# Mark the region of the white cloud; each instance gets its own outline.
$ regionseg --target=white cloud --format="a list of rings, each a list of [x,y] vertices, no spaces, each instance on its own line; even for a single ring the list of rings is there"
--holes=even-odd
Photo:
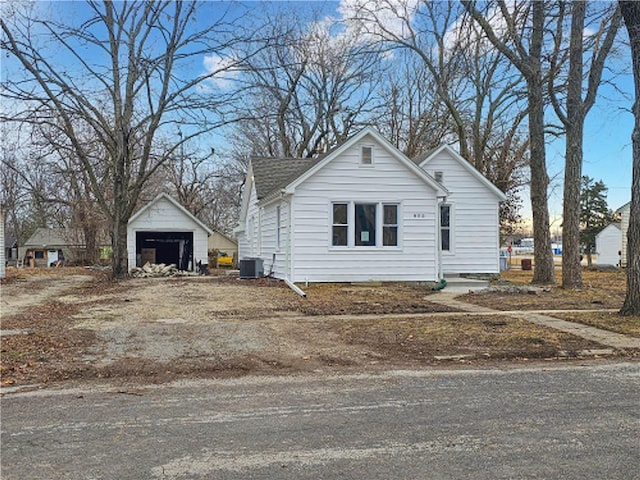
[[[203,59],[203,65],[205,69],[205,73],[210,76],[208,83],[211,86],[220,89],[227,89],[232,87],[234,82],[238,77],[240,73],[237,67],[237,60],[231,56],[225,57],[215,54],[206,55]]]
[[[397,36],[402,37],[407,34],[407,23],[411,24],[420,1],[421,0],[341,0],[338,8],[338,12],[343,20],[349,22],[355,22],[365,35],[384,36]]]

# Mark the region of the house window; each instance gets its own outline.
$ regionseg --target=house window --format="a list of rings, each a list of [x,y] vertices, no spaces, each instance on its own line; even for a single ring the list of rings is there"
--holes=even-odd
[[[376,216],[377,204],[361,204],[355,203],[355,246],[376,246]]]
[[[282,229],[281,222],[281,207],[277,205],[276,212],[276,246],[277,250],[280,250],[281,246],[281,227]]]
[[[373,147],[369,146],[362,146],[361,153],[361,165],[366,166],[371,166],[373,163]]]
[[[441,251],[451,251],[451,205],[441,205],[440,210],[440,223]]]
[[[347,246],[348,236],[348,203],[334,203],[332,207],[332,246]]]
[[[441,171],[435,171],[434,173],[434,177],[437,182],[442,183],[443,181],[443,172]]]
[[[383,242],[383,246],[398,246],[398,205],[392,204],[385,204],[383,207],[383,228],[382,232]]]
[[[44,259],[44,251],[42,250],[37,250],[35,251],[34,252],[34,258],[37,259]]]
[[[347,247],[399,247],[399,204],[371,203],[340,202],[332,204],[332,218],[331,245]]]

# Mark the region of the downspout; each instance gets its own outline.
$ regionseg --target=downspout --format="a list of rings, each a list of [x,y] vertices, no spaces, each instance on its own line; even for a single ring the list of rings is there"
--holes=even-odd
[[[306,297],[306,293],[287,278],[284,279],[285,282],[294,292],[303,297]]]

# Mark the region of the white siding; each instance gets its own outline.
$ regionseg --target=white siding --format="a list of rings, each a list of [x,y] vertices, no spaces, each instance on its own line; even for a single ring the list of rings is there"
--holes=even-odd
[[[243,233],[238,237],[238,259],[240,260],[246,258],[254,257],[258,256],[258,243],[259,245],[258,237],[259,233],[258,228],[258,216],[259,210],[257,204],[257,197],[255,188],[252,184],[250,195]]]
[[[287,275],[287,256],[288,210],[288,202],[279,200],[265,206],[261,209],[262,227],[262,235],[261,239],[262,251],[260,255],[263,260],[264,264],[265,275],[271,272],[275,278],[285,278]],[[280,244],[278,247],[278,227],[277,218],[278,206],[280,209]]]
[[[141,231],[174,232],[193,232],[193,264],[194,270],[199,260],[204,264],[208,264],[208,254],[207,250],[208,234],[200,225],[186,215],[166,198],[161,198],[150,206],[139,216],[129,223],[127,231],[127,244],[129,268],[133,268],[136,264],[136,232]]]
[[[622,243],[622,247],[621,266],[626,267],[627,265],[627,244],[628,238],[627,238],[630,219],[631,206],[630,202],[621,208],[621,221]]]
[[[435,191],[372,139],[365,136],[362,142],[354,144],[341,155],[297,187],[292,202],[292,278],[293,282],[388,281],[436,281],[435,226],[436,197]],[[331,202],[399,203],[399,247],[331,247]],[[361,145],[374,145],[373,166],[360,166]]]
[[[620,261],[620,257],[617,253],[622,250],[622,234],[620,229],[615,225],[609,225],[596,236],[597,265],[611,265],[616,266]]]
[[[444,151],[424,165],[425,170],[432,175],[437,171],[443,172],[443,184],[450,192],[445,203],[452,205],[451,252],[443,252],[442,261],[443,273],[448,274],[479,273],[499,273],[499,202],[495,195],[466,169],[450,156],[448,152]]]

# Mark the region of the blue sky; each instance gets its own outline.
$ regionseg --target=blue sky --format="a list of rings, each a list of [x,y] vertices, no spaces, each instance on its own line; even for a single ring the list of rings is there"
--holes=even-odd
[[[631,146],[631,132],[634,118],[630,112],[633,92],[633,79],[629,73],[615,78],[617,90],[606,85],[602,88],[596,104],[589,113],[585,129],[583,174],[604,182],[608,189],[608,205],[615,210],[630,200],[632,159]],[[561,139],[548,143],[547,156],[549,174],[552,178],[552,186],[550,190],[549,205],[551,217],[562,213],[562,175],[564,159],[564,144]],[[318,2],[300,1],[289,1],[287,7],[303,16],[313,10],[339,18],[341,8],[357,0],[342,0],[337,2],[322,1]],[[36,4],[44,11],[50,9],[77,18],[86,8],[83,2],[75,1],[56,2],[41,1]],[[207,6],[208,14],[200,18],[210,18],[219,7],[227,8],[230,4],[226,2],[210,1]],[[621,52],[617,62],[630,64],[630,52]],[[244,7],[257,12],[259,6],[265,6],[260,2],[244,3]],[[524,195],[524,216],[530,215],[529,199]],[[8,71],[3,67],[2,77],[6,76]],[[213,138],[221,138],[217,133]],[[283,2],[275,2],[282,6]],[[205,69],[204,64],[199,68]]]
[[[631,112],[631,101],[619,93],[614,94],[606,87],[587,117],[585,125],[583,155],[583,173],[597,181],[601,179],[608,188],[607,203],[613,211],[631,200],[632,153],[631,136],[633,125],[633,116]],[[558,140],[548,144],[547,155],[549,175],[562,177],[564,164],[564,140]],[[549,200],[550,213],[558,215],[562,214],[562,191],[561,178],[554,178]],[[628,75],[617,79],[617,86],[631,97],[633,93],[633,78]]]

